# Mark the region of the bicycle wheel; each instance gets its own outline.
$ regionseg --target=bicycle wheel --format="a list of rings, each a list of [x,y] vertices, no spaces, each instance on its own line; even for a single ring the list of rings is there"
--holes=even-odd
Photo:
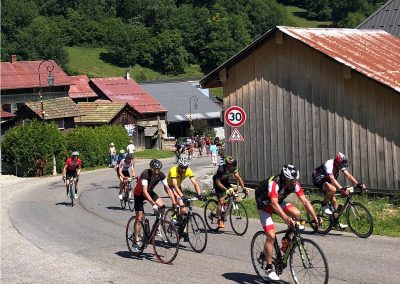
[[[264,248],[264,245],[266,240],[266,236],[264,232],[265,231],[258,231],[253,237],[251,243],[251,256],[252,264],[258,276],[264,281],[268,280],[267,279],[265,272],[266,267],[267,263],[266,260],[266,256]]]
[[[233,202],[230,212],[229,216],[232,229],[237,235],[241,236],[245,234],[247,230],[248,226],[248,217],[247,212],[243,204],[237,201],[234,204]]]
[[[144,223],[140,222],[139,241],[140,241],[142,245],[137,249],[139,250],[134,250],[135,240],[134,230],[134,226],[136,218],[136,216],[132,216],[129,220],[126,226],[126,242],[129,252],[133,254],[135,256],[140,256],[144,249],[145,245],[144,231],[143,224]]]
[[[208,228],[212,231],[215,232],[217,232],[219,228],[218,227],[217,207],[218,202],[216,200],[212,199],[208,200],[207,201],[204,210],[204,219]]]
[[[71,180],[69,186],[69,192],[71,203],[71,207],[75,206],[74,205],[74,196],[75,192],[74,188],[74,184],[73,180]]]
[[[203,252],[206,247],[207,243],[207,232],[206,225],[204,221],[201,216],[197,213],[192,212],[189,219],[187,226],[187,232],[190,246],[195,252],[199,253]]]
[[[323,201],[319,200],[313,200],[311,203],[317,216],[317,217],[322,219],[322,222],[321,226],[317,227],[314,223],[311,223],[311,227],[313,228],[314,232],[316,232],[320,234],[325,234],[329,233],[332,228],[333,224],[332,216],[327,214],[322,210],[321,211]],[[313,220],[311,216],[307,211],[307,220],[309,221],[313,221]]]
[[[152,241],[153,249],[155,255],[160,262],[166,264],[173,262],[177,255],[179,250],[179,236],[175,226],[171,222],[164,220],[160,220],[157,230],[154,236]]]
[[[373,219],[368,209],[363,205],[357,202],[353,202],[352,205],[347,206],[346,214],[347,222],[351,231],[356,235],[361,238],[367,238],[372,234],[373,230]]]
[[[324,254],[320,247],[313,241],[308,239],[300,239],[292,248],[289,258],[289,265],[291,274],[293,279],[295,283],[328,283],[329,275],[328,263]]]

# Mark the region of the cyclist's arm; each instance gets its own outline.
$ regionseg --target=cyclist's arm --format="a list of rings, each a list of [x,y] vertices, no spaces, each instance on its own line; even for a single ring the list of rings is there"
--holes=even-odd
[[[79,166],[76,171],[78,176],[80,175],[81,170],[81,166]]]
[[[67,164],[65,163],[63,168],[62,175],[64,178],[66,175]]]
[[[239,173],[240,172],[236,172],[234,175],[237,180],[238,181],[240,186],[243,188],[244,188],[244,183]]]
[[[118,166],[118,174],[121,178],[122,175],[123,177],[122,170],[121,162]]]
[[[173,193],[169,187],[167,182],[165,181],[167,180],[163,181],[164,189],[168,195],[171,200],[173,208],[177,203],[177,200],[176,202],[175,197]]]
[[[339,183],[335,178],[332,173],[330,176],[329,174],[329,178],[331,182],[337,189],[341,189],[342,187]]]
[[[172,181],[174,189],[179,196],[179,197],[183,197],[183,194],[179,187],[178,188],[177,180],[176,178],[172,178]]]
[[[135,170],[133,165],[131,165],[131,178],[135,177]]]
[[[143,194],[147,201],[152,205],[156,204],[151,197],[148,192],[148,185],[143,185],[142,183],[143,189]]]
[[[298,197],[306,209],[309,214],[310,212],[310,214],[316,223],[318,224],[318,219],[313,208],[313,207],[310,202],[305,195],[302,195]]]
[[[224,186],[222,184],[220,180],[220,179],[217,178],[216,181],[216,185],[221,189],[226,190],[228,189]]]
[[[191,181],[195,189],[195,190],[199,196],[201,194],[201,190],[199,185],[198,185],[197,181],[194,177],[190,177],[190,181]]]
[[[357,185],[358,183],[354,176],[351,174],[346,170],[344,170],[343,173],[353,184],[353,186]]]

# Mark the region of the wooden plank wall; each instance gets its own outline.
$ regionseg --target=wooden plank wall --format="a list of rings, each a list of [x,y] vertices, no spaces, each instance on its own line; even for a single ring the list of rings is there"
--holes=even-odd
[[[239,130],[245,138],[245,142],[227,143],[227,151],[238,158],[240,171],[246,180],[259,181],[278,172],[284,163],[292,163],[299,167],[301,174],[301,183],[312,185],[311,174],[313,169],[340,151],[346,154],[351,162],[349,170],[359,179],[374,189],[399,189],[400,169],[400,95],[388,88],[352,70],[350,79],[344,78],[342,65],[313,49],[285,35],[283,44],[276,43],[274,36],[239,62],[227,70],[227,80],[224,84],[224,103],[225,109],[234,104],[243,107],[247,114],[247,121]],[[230,126],[225,126],[226,137],[230,138],[231,130]],[[339,182],[347,183],[342,177]]]

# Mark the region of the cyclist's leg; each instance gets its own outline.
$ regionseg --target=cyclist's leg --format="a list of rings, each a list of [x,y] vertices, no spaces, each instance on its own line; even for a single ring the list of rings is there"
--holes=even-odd
[[[289,216],[296,219],[300,219],[301,215],[301,213],[295,206],[290,203],[287,203],[283,201],[281,204],[281,206],[285,213]]]
[[[271,206],[266,206],[263,208],[258,210],[259,215],[261,224],[266,235],[266,240],[264,245],[264,249],[266,257],[266,261],[267,265],[266,267],[267,275],[271,280],[279,280],[279,278],[273,270],[272,260],[273,248],[276,236],[275,235],[275,227],[273,222],[272,217],[273,210]]]
[[[78,191],[78,187],[79,177],[77,177],[77,173],[76,170],[74,174],[75,188],[75,193],[76,195]]]
[[[140,229],[141,227],[140,222],[141,222],[143,218],[144,208],[144,199],[145,199],[142,194],[142,196],[136,196],[135,194],[134,203],[134,208],[136,213],[136,217],[134,227],[135,242],[138,242],[139,240]]]
[[[324,204],[326,204],[330,201],[331,201],[335,209],[337,208],[337,201],[334,195],[336,193],[336,189],[335,186],[334,186],[328,182],[325,182],[323,186],[324,192],[325,190],[325,195]]]

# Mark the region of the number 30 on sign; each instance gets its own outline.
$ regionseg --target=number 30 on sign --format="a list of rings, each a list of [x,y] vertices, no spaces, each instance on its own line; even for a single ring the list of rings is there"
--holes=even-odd
[[[229,126],[234,127],[239,127],[243,125],[246,119],[246,115],[244,110],[240,107],[236,106],[232,106],[228,108],[225,113],[225,121]]]

